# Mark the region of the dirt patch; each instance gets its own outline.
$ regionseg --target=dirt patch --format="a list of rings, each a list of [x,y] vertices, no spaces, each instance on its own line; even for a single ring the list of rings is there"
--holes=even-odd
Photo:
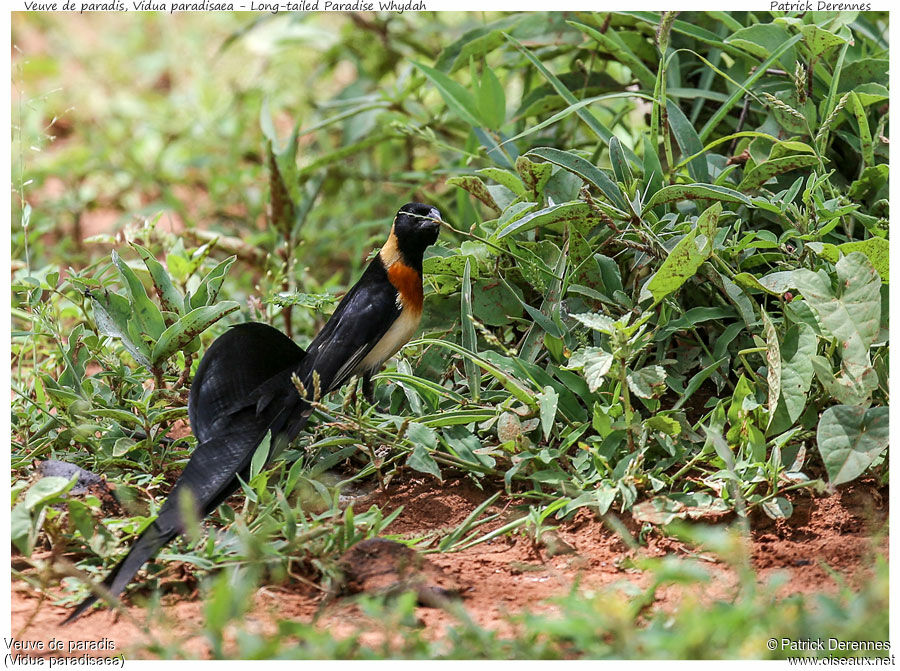
[[[428,572],[461,593],[463,605],[475,622],[504,636],[514,633],[507,616],[527,610],[551,615],[557,608],[551,598],[566,595],[576,584],[578,590],[593,592],[623,581],[641,589],[649,585],[650,576],[634,568],[635,559],[666,556],[693,557],[702,562],[712,578],[698,597],[703,600],[729,599],[735,592],[737,580],[734,570],[702,551],[653,531],[636,547],[584,509],[552,531],[555,544],[538,542],[526,534],[504,535],[456,553],[427,553]],[[787,576],[779,594],[838,592],[832,572],[852,587],[869,578],[875,554],[887,557],[887,488],[877,488],[873,482],[853,483],[826,497],[799,495],[794,500],[795,514],[788,522],[774,522],[763,516],[752,516],[750,546],[752,563],[762,581],[778,572]],[[58,625],[68,611],[41,597],[21,580],[12,586],[12,628],[14,635],[26,640],[114,640],[117,654],[139,643],[177,641],[193,655],[209,656],[208,642],[197,631],[203,620],[203,602],[197,597],[164,596],[161,620],[146,627],[147,610],[129,605],[122,616],[105,610],[93,612],[63,629]],[[355,504],[357,510],[374,503],[389,511],[403,505],[403,512],[386,532],[398,538],[421,538],[442,535],[457,525],[490,495],[466,478],[439,484],[429,479],[411,478],[393,482],[387,491],[378,491]],[[259,589],[245,626],[260,632],[273,632],[275,619],[294,619],[310,623],[318,614],[317,624],[339,638],[361,627],[377,634],[379,624],[368,621],[351,602],[340,599],[323,605],[324,591],[298,581]],[[423,607],[416,610],[428,636],[438,637],[457,620],[445,610]],[[501,515],[482,529],[487,532],[524,513],[515,500],[501,498],[487,512]],[[677,587],[664,587],[657,592],[656,608],[675,609],[684,593]],[[635,539],[641,527],[627,516],[620,521]]]

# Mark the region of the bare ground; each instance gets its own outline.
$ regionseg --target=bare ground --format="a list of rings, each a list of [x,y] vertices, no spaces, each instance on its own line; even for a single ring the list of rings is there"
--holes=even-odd
[[[737,576],[731,567],[674,539],[652,532],[641,547],[632,548],[592,514],[583,510],[557,528],[555,541],[562,552],[551,557],[547,547],[522,534],[505,535],[459,552],[426,555],[440,584],[460,591],[464,607],[475,622],[504,636],[514,633],[507,616],[524,611],[552,614],[558,608],[550,599],[567,594],[575,584],[580,591],[593,592],[624,580],[645,589],[650,576],[631,567],[627,559],[664,556],[699,557],[711,575],[700,600],[728,599],[736,592]],[[864,482],[851,484],[826,497],[795,496],[793,518],[777,523],[759,515],[752,518],[750,554],[760,582],[780,573],[787,577],[778,594],[836,592],[838,588],[831,571],[852,587],[869,578],[875,555],[887,556],[887,489]],[[44,600],[25,582],[16,582],[12,592],[12,631],[21,640],[93,641],[105,638],[115,642],[114,655],[151,640],[161,643],[177,640],[192,654],[205,658],[211,652],[199,629],[203,621],[203,602],[196,595],[190,598],[169,595],[163,598],[164,617],[147,629],[145,609],[128,604],[126,614],[116,615],[107,610],[95,611],[63,629],[58,625],[68,610],[52,604],[54,594]],[[490,494],[464,479],[438,484],[430,479],[409,478],[395,483],[386,491],[375,493],[365,501],[389,510],[403,504],[404,511],[386,532],[397,537],[422,537],[457,525]],[[261,632],[273,632],[275,619],[294,619],[310,623],[319,611],[318,626],[337,636],[349,635],[359,629],[371,632],[372,643],[385,633],[378,623],[367,620],[350,600],[338,599],[322,607],[323,590],[297,582],[262,588],[255,593],[255,602],[244,624]],[[416,610],[426,636],[437,638],[457,621],[448,611],[422,606]],[[681,588],[666,586],[657,591],[655,608],[674,609],[683,595]],[[502,499],[490,511],[502,513],[495,527],[516,515],[511,501]],[[640,526],[627,516],[621,520],[635,537]],[[185,568],[175,564],[170,570],[181,576]]]

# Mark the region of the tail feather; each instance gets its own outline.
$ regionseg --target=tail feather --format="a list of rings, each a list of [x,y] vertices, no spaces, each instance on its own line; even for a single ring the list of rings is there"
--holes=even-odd
[[[123,559],[115,567],[101,584],[107,592],[114,596],[120,594],[145,562],[147,561],[179,533],[178,529],[163,530],[155,520],[140,536]],[[69,624],[80,616],[97,601],[99,595],[95,593],[88,597],[72,611],[62,623],[64,625]]]

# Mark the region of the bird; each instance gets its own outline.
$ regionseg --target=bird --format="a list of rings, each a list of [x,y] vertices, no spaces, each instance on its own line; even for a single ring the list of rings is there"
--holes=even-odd
[[[394,217],[389,237],[305,351],[277,328],[256,321],[233,326],[212,343],[198,364],[188,397],[188,417],[198,444],[155,519],[135,541],[126,555],[101,582],[105,590],[95,590],[62,621],[66,625],[77,619],[97,600],[97,591],[118,596],[144,564],[185,529],[183,517],[185,495],[199,519],[206,517],[239,488],[239,478],[247,480],[253,455],[266,436],[270,435],[269,461],[299,434],[313,410],[313,394],[323,397],[354,376],[360,378],[366,399],[373,402],[372,375],[412,337],[419,325],[423,310],[422,258],[426,248],[437,241],[442,218],[437,208],[415,201],[402,206]]]

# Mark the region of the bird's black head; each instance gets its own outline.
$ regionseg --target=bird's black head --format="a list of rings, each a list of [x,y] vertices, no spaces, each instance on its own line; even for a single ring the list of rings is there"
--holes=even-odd
[[[440,212],[432,206],[420,203],[412,202],[401,207],[394,220],[393,227],[393,232],[396,237],[397,246],[408,263],[421,264],[422,255],[427,247],[435,243],[437,239],[442,218]]]

